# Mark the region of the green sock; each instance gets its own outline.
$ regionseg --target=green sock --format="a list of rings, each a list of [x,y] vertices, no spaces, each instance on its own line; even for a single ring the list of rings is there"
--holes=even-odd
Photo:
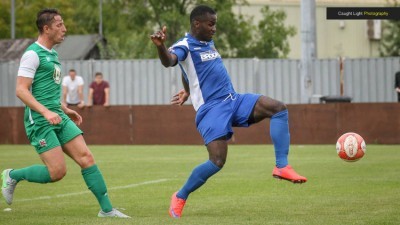
[[[39,183],[47,183],[51,182],[51,178],[48,170],[46,166],[42,165],[31,165],[33,166],[23,168],[21,169],[15,169],[10,172],[10,177],[18,182],[22,180],[26,180],[30,182]]]
[[[82,170],[82,175],[89,189],[90,189],[97,199],[100,205],[103,212],[109,212],[112,210],[112,206],[107,193],[107,188],[103,177],[100,171],[97,166],[98,165],[93,165],[93,166],[83,169]]]

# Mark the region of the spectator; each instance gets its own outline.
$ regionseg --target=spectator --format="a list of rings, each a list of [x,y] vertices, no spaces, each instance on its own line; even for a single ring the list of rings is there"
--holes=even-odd
[[[107,81],[103,80],[103,75],[100,71],[95,74],[95,79],[90,85],[88,101],[88,106],[97,105],[102,105],[108,107],[109,105],[109,84]]]
[[[68,106],[78,106],[79,108],[83,108],[84,106],[83,89],[84,81],[82,77],[77,75],[76,76],[76,71],[74,69],[70,69],[69,72],[69,76],[65,76],[63,79],[62,83],[63,89],[63,103],[67,105]]]
[[[395,89],[397,94],[398,102],[400,102],[400,71],[398,71],[395,75]]]

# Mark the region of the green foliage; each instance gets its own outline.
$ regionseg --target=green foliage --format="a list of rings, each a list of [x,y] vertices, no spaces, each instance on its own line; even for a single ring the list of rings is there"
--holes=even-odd
[[[385,21],[383,24],[383,35],[382,39],[380,43],[380,48],[379,48],[381,56],[400,56],[400,21],[390,20],[392,21]]]
[[[271,58],[285,58],[290,51],[289,44],[286,37],[294,36],[296,33],[294,26],[284,27],[284,20],[286,19],[286,15],[284,11],[271,11],[267,5],[261,11],[264,19],[259,22],[258,27],[254,36],[255,41],[253,42],[254,44],[250,46],[249,51],[246,52],[245,57],[251,57],[253,56],[261,58],[267,56]]]
[[[381,56],[400,56],[400,21],[398,20],[386,20],[388,21],[383,21],[382,34],[382,39],[380,43],[379,49]],[[394,0],[390,1],[387,1],[390,6],[393,7],[400,7],[400,2],[397,1],[399,0]]]
[[[156,29],[161,29],[164,25],[167,26],[167,32],[168,40],[167,45],[170,45],[183,35],[187,30],[189,26],[189,15],[187,15],[188,7],[196,1],[187,1],[183,0],[179,1],[173,0],[149,0],[149,9],[150,7],[153,23],[153,27],[156,27]],[[152,31],[148,34],[150,34],[154,31]]]
[[[168,47],[190,30],[189,14],[193,7],[199,4],[206,4],[216,9],[218,15],[217,32],[214,38],[217,48],[223,57],[250,57],[269,58],[286,57],[290,49],[286,39],[296,33],[293,27],[285,27],[284,22],[286,16],[283,11],[272,11],[267,7],[262,9],[263,18],[257,26],[253,25],[253,18],[234,13],[232,7],[249,4],[244,0],[102,0],[103,34],[108,43],[107,48],[102,48],[102,55],[108,58],[120,59],[139,58],[157,58],[157,52],[150,40],[149,35],[167,25],[167,40],[166,44]],[[16,1],[16,38],[32,38],[37,37],[37,30],[35,24],[36,14],[43,6],[60,9],[69,34],[90,34],[99,32],[99,0],[73,0],[66,1],[58,0],[36,0],[34,1]],[[0,10],[0,38],[10,38],[10,0],[0,0],[1,5]]]
[[[224,57],[242,57],[240,51],[247,48],[247,43],[251,42],[252,36],[252,30],[255,28],[252,24],[252,18],[246,18],[242,15],[238,15],[234,14],[232,10],[233,6],[238,5],[247,5],[247,1],[223,0],[215,0],[213,1],[199,1],[199,4],[206,4],[210,6],[216,10],[217,14],[217,30],[216,34],[213,38],[216,46],[220,54]]]
[[[8,0],[0,0],[0,39],[7,39],[11,38],[10,31],[11,33],[11,28],[10,23],[11,19],[10,12],[10,1]]]
[[[62,1],[42,0],[37,1],[15,1],[15,38],[33,38],[37,37],[38,33],[35,21],[36,19],[37,12],[44,8],[55,8],[59,9],[64,19],[67,29],[76,30],[74,19],[74,4],[70,1]],[[0,34],[0,38],[5,39],[11,38],[10,32],[11,28],[10,24],[11,18],[10,11],[11,5],[10,0],[0,0],[0,23],[1,27]]]

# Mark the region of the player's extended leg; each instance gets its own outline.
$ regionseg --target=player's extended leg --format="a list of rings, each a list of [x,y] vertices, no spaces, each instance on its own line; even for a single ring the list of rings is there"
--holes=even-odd
[[[288,111],[285,105],[281,102],[265,96],[261,96],[258,100],[254,108],[252,119],[251,117],[252,122],[258,122],[266,118],[270,118],[270,134],[274,145],[276,160],[276,165],[273,171],[273,175],[275,178],[284,179],[290,181],[294,183],[303,183],[307,181],[306,178],[297,174],[288,163],[288,155],[290,143],[290,137],[288,121]]]
[[[112,207],[107,191],[107,188],[103,177],[99,169],[95,163],[94,158],[92,154],[86,144],[84,140],[82,135],[78,135],[73,139],[63,145],[63,151],[70,157],[80,166],[82,170],[81,172],[86,184],[91,191],[95,196],[101,206],[101,210],[98,215],[100,217],[113,217],[130,218],[130,217],[120,212]]]
[[[201,187],[207,180],[210,177],[219,171],[224,165],[226,160],[227,154],[227,142],[225,137],[218,139],[211,142],[207,145],[207,149],[209,153],[209,160],[197,166],[192,172],[184,186],[177,192],[172,195],[170,208],[169,211],[170,216],[176,218],[180,218],[182,214],[183,208],[190,193]]]
[[[30,182],[39,183],[45,183],[54,182],[60,180],[65,176],[66,172],[66,166],[63,153],[60,146],[54,148],[40,154],[40,158],[41,158],[45,165],[34,165],[27,167],[19,169],[8,169],[3,171],[2,176],[3,181],[2,186],[2,193],[7,203],[10,205],[12,204],[13,196],[14,191],[18,182],[22,180],[26,180]]]

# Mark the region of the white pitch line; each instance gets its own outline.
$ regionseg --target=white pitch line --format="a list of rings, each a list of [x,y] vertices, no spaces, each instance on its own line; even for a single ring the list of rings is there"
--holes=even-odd
[[[64,194],[60,194],[53,196],[42,196],[34,198],[26,199],[22,199],[14,200],[20,202],[29,201],[42,200],[47,199],[58,198],[67,197],[91,193],[90,191],[83,191],[81,192],[77,192]],[[139,183],[122,186],[107,188],[109,190],[114,190],[131,188],[149,184],[152,184],[164,182],[168,181],[170,179],[161,179],[157,180],[148,181],[140,183]]]

